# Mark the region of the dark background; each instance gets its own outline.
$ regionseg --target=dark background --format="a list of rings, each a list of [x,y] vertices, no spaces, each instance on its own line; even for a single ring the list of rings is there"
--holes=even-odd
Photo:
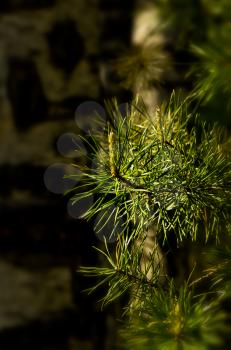
[[[111,60],[117,57],[118,53],[130,44],[131,17],[133,1],[81,0],[0,0],[0,216],[0,350],[8,350],[18,348],[34,350],[66,349],[70,350],[83,349],[112,349],[114,341],[114,311],[110,309],[102,313],[96,301],[98,296],[90,297],[82,293],[88,282],[83,277],[76,275],[76,269],[81,265],[95,264],[96,257],[91,247],[97,241],[91,226],[82,221],[71,218],[66,211],[67,198],[50,192],[44,184],[44,173],[50,165],[58,163],[71,163],[71,159],[63,157],[57,150],[57,140],[65,132],[79,132],[75,120],[75,111],[80,103],[90,100],[103,104],[104,99],[116,95],[124,102],[130,94],[119,87],[111,75]]]

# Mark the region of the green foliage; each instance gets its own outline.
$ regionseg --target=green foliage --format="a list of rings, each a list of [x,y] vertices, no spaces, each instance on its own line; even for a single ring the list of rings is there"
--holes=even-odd
[[[137,302],[137,308],[131,309],[130,320],[125,328],[121,332],[123,338],[125,342],[125,349],[140,349],[147,350],[151,349],[172,350],[194,350],[216,349],[222,344],[222,340],[219,334],[220,330],[223,329],[225,320],[224,315],[217,307],[216,302],[207,301],[205,296],[198,296],[188,289],[187,284],[178,290],[174,286],[173,282],[169,281],[168,290],[156,289],[142,295],[142,299],[140,303]]]
[[[163,239],[167,239],[168,233],[173,229],[179,241],[189,234],[194,241],[198,234],[204,233],[206,241],[212,233],[218,238],[219,234],[227,229],[228,222],[230,218],[231,166],[230,160],[223,153],[220,143],[222,138],[222,130],[215,126],[210,127],[188,112],[187,107],[187,100],[182,102],[173,94],[169,104],[157,110],[155,116],[150,117],[137,101],[132,105],[131,110],[123,120],[117,108],[111,110],[111,118],[117,117],[109,127],[108,142],[104,142],[94,139],[94,143],[92,156],[98,166],[91,168],[79,168],[83,176],[84,189],[73,197],[74,202],[91,195],[99,195],[99,197],[83,216],[88,219],[103,211],[98,227],[99,232],[106,223],[113,216],[115,230],[120,227],[121,233],[127,231],[129,225],[133,225],[132,235],[137,236],[153,222],[157,222],[159,235]],[[200,138],[196,131],[200,128]]]
[[[179,49],[183,49],[187,48],[188,39],[190,36],[190,40],[194,42],[200,40],[204,37],[204,33],[207,19],[203,4],[203,1],[199,0],[158,0],[153,2],[158,9],[163,22],[163,27],[167,28],[167,32],[172,31],[172,35],[174,35],[174,44],[175,48]]]
[[[164,22],[159,29],[167,35],[172,52],[167,52],[164,42],[131,49],[126,55],[117,61],[117,68],[126,88],[137,90],[160,87],[166,74],[175,65],[185,79],[192,79],[192,88],[185,93],[187,97],[183,100],[173,92],[168,103],[164,103],[159,107],[147,110],[138,97],[127,108],[126,116],[122,116],[116,100],[107,104],[108,123],[103,132],[85,140],[90,150],[86,164],[78,167],[81,184],[74,189],[73,204],[89,198],[94,198],[82,217],[88,220],[98,217],[94,227],[99,238],[104,240],[106,250],[95,248],[106,260],[105,266],[81,267],[80,272],[98,279],[95,286],[89,289],[90,293],[103,286],[107,286],[107,290],[101,301],[103,306],[129,293],[129,300],[125,312],[126,320],[121,328],[122,348],[145,350],[153,349],[162,350],[208,350],[225,348],[223,341],[226,336],[227,320],[225,316],[224,303],[230,300],[231,280],[231,249],[214,249],[215,243],[223,242],[231,231],[231,174],[230,141],[225,130],[211,121],[218,120],[229,124],[231,104],[231,78],[230,24],[229,17],[231,2],[227,0],[218,1],[208,0],[163,0],[155,3]],[[160,256],[160,248],[167,243],[171,251],[172,236],[181,247],[190,240],[199,244],[210,243],[214,248],[206,252],[206,256],[212,259],[209,268],[201,270],[193,281],[182,282],[180,287],[167,276],[168,268],[162,269],[167,256]],[[149,231],[154,225],[156,229],[152,251],[145,252]],[[194,265],[192,253],[186,250],[187,261]],[[183,62],[185,57],[191,58],[190,62]],[[206,260],[204,255],[197,259]],[[207,289],[202,286],[206,281]],[[199,267],[205,264],[199,261]],[[109,246],[110,241],[116,242]]]
[[[230,66],[231,58],[230,44],[231,26],[230,22],[231,4],[229,0],[218,1],[208,0],[163,0],[155,2],[161,17],[164,24],[166,36],[171,38],[170,44],[173,52],[169,55],[170,59],[180,73],[183,84],[191,81],[192,87],[191,94],[200,106],[199,109],[205,119],[212,121],[218,121],[223,124],[230,125],[231,91],[231,70]]]
[[[79,272],[98,278],[95,286],[89,289],[90,294],[103,285],[107,286],[106,294],[102,299],[103,306],[119,298],[125,293],[130,293],[130,301],[127,307],[128,324],[124,326],[121,335],[125,340],[126,348],[143,349],[209,349],[216,348],[221,342],[219,330],[223,325],[224,319],[222,311],[217,311],[221,293],[215,288],[213,292],[214,300],[210,301],[206,295],[198,296],[192,290],[201,280],[212,277],[213,286],[219,286],[221,280],[225,280],[223,291],[230,289],[230,260],[220,265],[210,273],[206,273],[197,280],[178,289],[166,275],[161,275],[161,259],[158,255],[157,245],[149,255],[147,264],[142,264],[148,229],[154,222],[157,226],[157,240],[168,240],[168,232],[174,232],[178,241],[182,242],[185,237],[190,236],[193,241],[202,236],[206,242],[212,235],[218,240],[230,229],[231,167],[230,157],[225,150],[225,133],[217,125],[211,126],[200,120],[197,115],[189,111],[189,99],[183,101],[173,93],[170,102],[153,111],[153,115],[149,115],[139,99],[135,100],[127,110],[126,117],[122,117],[116,101],[108,104],[109,118],[107,129],[104,134],[98,134],[87,141],[91,150],[88,161],[90,165],[79,166],[82,184],[75,188],[74,203],[94,195],[95,200],[82,216],[88,220],[100,214],[100,218],[95,226],[96,233],[100,234],[111,219],[113,224],[109,236],[103,235],[105,243],[105,251],[95,248],[108,262],[104,267],[82,267]],[[117,240],[110,250],[107,243],[113,237]]]
[[[231,296],[231,249],[226,247],[226,248],[221,249],[221,248],[212,249],[209,253],[210,253],[210,258],[212,261],[211,263],[212,267],[210,268],[213,272],[213,276],[212,281],[213,282],[212,287],[213,290],[217,290],[218,293],[222,295],[223,298],[230,298]],[[217,265],[213,266],[214,264],[214,259]]]
[[[196,79],[193,92],[195,98],[199,99],[203,110],[208,110],[209,118],[214,120],[218,120],[224,123],[229,123],[231,106],[231,63],[231,57],[230,42],[231,28],[229,16],[231,12],[231,6],[230,1],[225,0],[216,4],[212,1],[205,1],[204,4],[206,11],[208,15],[206,41],[201,43],[193,42],[192,49],[197,61],[192,67],[191,71]]]
[[[202,48],[194,47],[194,51],[198,56],[200,58],[200,62],[194,66],[197,74],[197,82],[195,86],[195,93],[198,98],[202,99],[204,103],[207,103],[217,96],[221,90],[227,97],[227,102],[230,109],[231,83],[231,51],[227,41],[226,49],[217,42],[212,45]]]
[[[159,266],[157,266],[150,279],[147,278],[147,273],[152,266],[154,254],[150,254],[150,260],[145,269],[143,270],[140,262],[142,257],[144,244],[144,239],[140,242],[132,246],[132,242],[135,242],[130,238],[120,237],[117,243],[115,256],[114,259],[105,240],[105,246],[106,250],[104,251],[97,248],[98,252],[104,256],[109,264],[109,267],[83,267],[78,271],[88,276],[98,277],[99,281],[94,287],[87,291],[91,293],[104,284],[108,285],[107,293],[102,300],[102,306],[107,304],[122,296],[125,292],[130,291],[135,297],[148,293],[149,289],[156,288],[158,287],[159,273]]]

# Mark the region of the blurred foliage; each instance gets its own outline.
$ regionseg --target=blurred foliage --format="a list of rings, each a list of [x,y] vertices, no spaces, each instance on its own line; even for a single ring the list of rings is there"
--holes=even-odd
[[[231,30],[231,2],[227,0],[217,2],[212,0],[158,0],[152,3],[159,17],[155,30],[149,32],[147,38],[140,45],[135,44],[124,53],[120,57],[114,65],[123,86],[136,92],[153,86],[160,91],[163,86],[167,89],[175,83],[174,88],[186,88],[186,94],[190,92],[195,101],[202,118],[213,122],[217,121],[224,125],[231,125],[230,114],[231,70],[230,66],[231,58],[230,44]]]
[[[176,52],[184,50],[188,51],[188,55],[189,61],[186,65],[185,72],[187,77],[192,80],[193,88],[192,95],[199,104],[199,110],[204,118],[211,121],[218,121],[223,124],[230,125],[230,116],[231,70],[230,66],[231,58],[230,44],[231,24],[231,3],[229,0],[217,1],[210,0],[184,1],[180,0],[170,1],[158,1],[159,10],[163,20],[166,24],[167,32],[174,33],[174,42],[173,47]],[[177,65],[184,64],[176,53]]]
[[[225,326],[225,315],[217,306],[217,302],[207,300],[205,295],[199,296],[190,291],[186,283],[178,291],[174,286],[173,281],[169,281],[167,291],[160,288],[149,292],[142,295],[140,302],[137,302],[137,307],[133,309],[129,308],[130,316],[130,321],[128,321],[127,326],[121,330],[121,333],[126,345],[121,348],[132,349],[130,348],[147,350],[151,349],[164,350],[179,350],[197,350],[216,349],[222,347],[222,338],[219,333]]]
[[[170,67],[170,60],[165,50],[164,52],[163,45],[158,44],[156,45],[151,44],[147,46],[142,47],[137,46],[131,49],[122,57],[117,60],[116,65],[119,77],[122,81],[122,85],[129,89],[133,89],[140,90],[144,88],[149,88],[154,85],[158,88],[163,82],[163,75]]]

